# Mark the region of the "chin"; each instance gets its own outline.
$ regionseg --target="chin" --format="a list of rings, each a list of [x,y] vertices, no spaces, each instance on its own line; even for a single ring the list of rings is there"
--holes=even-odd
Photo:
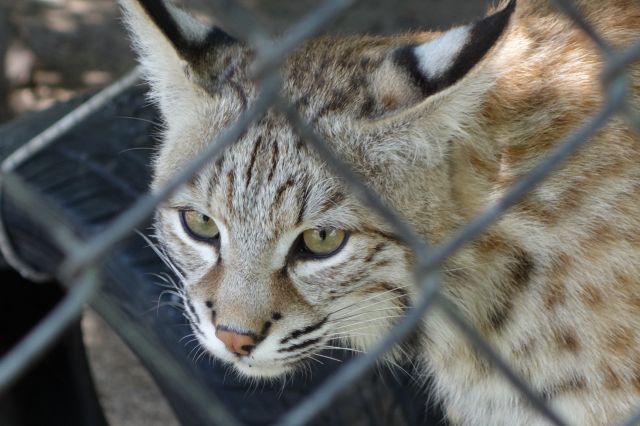
[[[234,370],[242,377],[253,379],[273,379],[282,378],[295,370],[295,366],[291,364],[284,365],[274,362],[264,361],[250,357],[248,358],[240,358],[225,351],[207,344],[203,345],[214,358],[223,362]]]
[[[287,373],[291,373],[294,369],[289,366],[282,366],[275,364],[258,364],[250,361],[244,362],[236,362],[238,361],[232,363],[235,370],[239,372],[242,376],[253,379],[276,379],[283,378]]]

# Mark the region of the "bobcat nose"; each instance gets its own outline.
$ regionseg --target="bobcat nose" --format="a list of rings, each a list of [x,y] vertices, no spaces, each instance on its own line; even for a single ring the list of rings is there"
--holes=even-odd
[[[248,334],[242,334],[226,329],[222,326],[217,328],[215,334],[217,338],[221,340],[229,351],[235,354],[242,356],[249,355],[256,345],[256,341],[254,337]]]

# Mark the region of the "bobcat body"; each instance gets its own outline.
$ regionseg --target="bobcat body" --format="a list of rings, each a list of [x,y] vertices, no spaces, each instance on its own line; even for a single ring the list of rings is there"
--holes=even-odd
[[[294,50],[282,66],[283,94],[340,156],[429,243],[438,245],[506,191],[552,151],[556,145],[602,106],[605,99],[600,79],[604,60],[594,43],[573,22],[543,0],[503,3],[482,20],[441,33],[424,32],[388,37],[327,37],[311,40]],[[183,282],[186,310],[202,346],[249,377],[272,377],[289,373],[335,339],[365,351],[397,322],[418,293],[412,275],[414,255],[382,219],[361,203],[301,139],[274,108],[248,128],[242,137],[157,210],[157,234]],[[478,238],[452,255],[442,267],[442,293],[521,376],[569,423],[583,425],[613,424],[640,405],[640,142],[621,117],[614,117],[575,155]],[[155,164],[154,188],[159,188],[253,103],[259,88],[249,77],[254,51],[220,31],[203,25],[171,3],[121,0],[141,61],[167,125]],[[411,338],[390,353],[389,360],[407,358],[417,363],[414,374],[434,377],[435,390],[455,424],[547,424],[437,309],[430,312]],[[616,48],[628,46],[640,36],[640,3],[629,0],[575,1],[586,20]],[[630,107],[639,110],[640,66],[629,68]],[[318,253],[311,248],[334,244],[331,251]]]

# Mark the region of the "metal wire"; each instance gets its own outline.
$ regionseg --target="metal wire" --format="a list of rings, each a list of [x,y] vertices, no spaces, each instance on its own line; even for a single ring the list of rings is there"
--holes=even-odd
[[[89,302],[99,288],[102,282],[99,278],[98,273],[95,269],[89,269],[77,278],[73,287],[59,304],[32,330],[6,354],[0,359],[0,394],[5,389],[39,357],[74,320],[78,318],[81,311],[85,304]]]
[[[197,381],[192,378],[185,369],[174,361],[169,355],[157,350],[157,344],[140,325],[134,323],[122,313],[118,307],[118,303],[111,300],[110,296],[95,298],[91,303],[92,307],[103,317],[108,319],[110,326],[116,329],[121,336],[132,345],[138,355],[153,366],[155,371],[162,372],[164,378],[183,394],[185,398],[193,404],[207,425],[232,426],[239,425],[238,421],[226,410],[216,395],[212,395]]]
[[[74,248],[60,268],[60,277],[65,280],[73,280],[75,275],[84,268],[97,262],[120,241],[129,235],[152,214],[155,208],[202,168],[219,155],[229,146],[238,139],[250,124],[267,110],[280,86],[279,80],[276,75],[268,80],[262,92],[254,103],[241,116],[233,125],[224,131],[195,158],[191,161],[174,177],[157,192],[139,200],[105,230],[86,243]]]
[[[353,0],[326,0],[318,9],[277,39],[248,12],[231,0],[210,0],[217,15],[234,34],[238,34],[257,51],[256,59],[251,68],[252,75],[261,82],[260,95],[245,113],[156,193],[141,199],[102,232],[88,242],[81,242],[67,230],[53,234],[67,256],[59,272],[60,277],[71,285],[71,291],[54,311],[0,362],[0,390],[17,377],[78,314],[83,304],[89,300],[99,285],[97,266],[101,258],[152,214],[156,206],[237,140],[251,123],[273,106],[281,111],[295,130],[350,187],[352,191],[384,219],[393,230],[413,251],[417,259],[415,273],[419,294],[416,302],[386,336],[367,353],[349,362],[308,398],[284,416],[276,425],[283,426],[303,425],[312,419],[344,390],[357,380],[389,350],[412,332],[430,310],[438,308],[459,328],[469,341],[520,393],[540,414],[557,426],[566,424],[530,386],[512,370],[481,336],[438,291],[440,286],[439,270],[443,262],[457,250],[479,235],[586,143],[615,114],[624,112],[632,125],[640,129],[637,112],[631,108],[629,83],[624,74],[629,65],[640,58],[640,40],[623,51],[614,50],[568,0],[551,0],[561,12],[566,14],[594,42],[607,62],[602,76],[605,99],[602,108],[573,132],[545,159],[507,191],[505,196],[482,212],[451,238],[438,246],[431,247],[342,161],[338,159],[329,146],[285,99],[279,96],[281,84],[278,68],[287,55],[298,45],[319,31],[352,4]],[[40,135],[3,163],[1,178],[97,108],[102,99],[88,102],[94,109],[71,113],[59,129]],[[171,378],[184,385],[188,380],[184,372],[171,369],[168,358],[154,353],[152,345],[134,331],[128,331],[125,319],[111,306],[103,302],[96,302],[101,313],[123,333],[130,333],[133,341],[142,340],[139,350]],[[3,188],[22,205],[42,207],[37,194],[15,179],[6,176]],[[211,421],[226,424],[233,421],[231,416],[215,419],[220,407],[213,411],[199,393],[192,392],[195,387],[185,386],[189,395]],[[12,250],[0,221],[0,248],[8,253],[12,264],[22,266]],[[49,218],[42,208],[33,214],[37,223]],[[640,412],[622,424],[627,425],[638,424]],[[112,87],[104,92],[114,95],[120,92],[124,87]]]
[[[358,357],[345,365],[310,396],[276,423],[276,426],[285,426],[304,425],[323,409],[327,407],[339,394],[364,375],[390,349],[416,330],[416,325],[423,317],[425,312],[437,298],[440,281],[439,271],[434,271],[423,276],[419,282],[421,292],[419,301],[407,311],[404,318],[390,330],[386,336],[363,356]]]
[[[446,314],[450,321],[458,327],[472,344],[512,385],[533,407],[553,424],[559,426],[564,426],[568,424],[557,415],[543,399],[529,387],[491,347],[473,327],[464,319],[455,306],[443,297],[439,297],[437,306]]]
[[[4,159],[0,167],[0,204],[2,203],[3,189],[3,180],[5,175],[13,171],[28,159],[48,146],[99,109],[103,107],[138,81],[140,74],[140,70],[137,66],[135,69],[101,91],[58,121],[21,146]],[[26,263],[16,254],[5,229],[4,222],[0,216],[0,252],[5,260],[24,277],[37,282],[47,281],[51,278],[49,274],[38,271]]]

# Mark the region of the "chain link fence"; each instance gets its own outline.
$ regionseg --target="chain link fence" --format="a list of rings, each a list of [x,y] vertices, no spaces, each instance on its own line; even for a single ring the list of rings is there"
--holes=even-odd
[[[312,13],[277,38],[237,3],[226,0],[210,0],[217,18],[257,51],[252,71],[261,91],[250,107],[161,189],[140,199],[97,235],[87,238],[76,235],[71,224],[47,204],[43,195],[34,191],[15,171],[23,163],[119,94],[138,82],[139,70],[135,70],[93,97],[52,126],[16,150],[2,162],[0,178],[2,198],[9,198],[37,223],[50,225],[43,228],[63,252],[64,259],[55,276],[70,289],[65,299],[18,344],[0,360],[0,391],[9,385],[46,349],[89,302],[156,367],[166,374],[165,378],[179,386],[212,424],[231,425],[238,423],[213,396],[203,392],[186,371],[174,365],[169,357],[156,350],[152,342],[138,330],[128,327],[127,318],[107,301],[93,298],[102,284],[100,262],[118,244],[130,235],[151,216],[158,205],[238,139],[251,123],[258,119],[271,107],[279,110],[298,133],[351,188],[354,193],[389,223],[393,230],[415,254],[415,280],[421,291],[418,299],[388,335],[371,348],[367,354],[357,357],[344,366],[309,397],[296,406],[277,422],[279,426],[305,424],[332,402],[341,391],[354,384],[388,351],[412,331],[430,309],[439,308],[495,369],[499,370],[521,395],[553,425],[567,424],[529,384],[512,371],[503,359],[440,293],[440,266],[451,254],[484,231],[508,209],[517,203],[583,145],[614,115],[622,114],[636,131],[640,131],[640,118],[631,106],[629,81],[625,71],[628,65],[640,58],[640,39],[624,51],[617,51],[592,28],[569,0],[552,0],[555,6],[574,21],[595,44],[606,62],[601,78],[605,101],[601,109],[589,117],[552,151],[549,156],[510,188],[501,199],[492,204],[445,242],[437,246],[430,246],[371,190],[331,149],[280,92],[281,84],[279,66],[291,51],[324,28],[349,8],[354,0],[326,0]],[[0,220],[0,246],[5,259],[30,280],[44,280],[47,276],[35,271],[18,256]],[[622,424],[631,425],[640,423],[640,412]]]

